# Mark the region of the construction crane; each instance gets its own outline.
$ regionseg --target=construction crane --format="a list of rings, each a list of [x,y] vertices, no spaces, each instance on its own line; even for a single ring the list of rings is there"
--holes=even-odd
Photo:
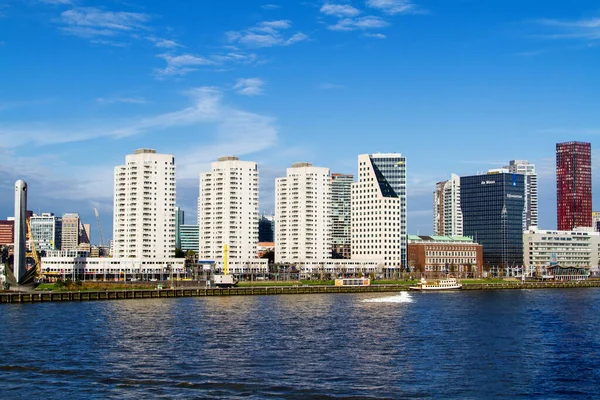
[[[35,264],[32,269],[35,269],[37,276],[40,276],[42,272],[41,269],[41,260],[37,251],[34,238],[31,227],[30,219],[27,217],[27,237],[29,240],[31,251],[26,253],[26,257],[32,258]]]
[[[100,247],[104,247],[104,242],[102,230],[101,226],[99,213],[97,209],[95,207],[94,210],[98,227],[100,242]]]

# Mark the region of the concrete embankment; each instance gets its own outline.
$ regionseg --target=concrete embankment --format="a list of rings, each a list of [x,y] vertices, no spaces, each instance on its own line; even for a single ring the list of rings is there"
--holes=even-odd
[[[310,286],[258,287],[224,288],[198,289],[189,288],[179,289],[148,290],[96,291],[66,292],[14,293],[0,293],[0,304],[81,301],[115,300],[161,298],[191,297],[228,296],[270,295],[357,293],[377,293],[407,291],[410,285],[373,285],[362,287]],[[491,284],[481,283],[463,285],[463,290],[494,290],[527,289],[572,288],[600,287],[600,281],[586,281],[582,282],[539,282]]]

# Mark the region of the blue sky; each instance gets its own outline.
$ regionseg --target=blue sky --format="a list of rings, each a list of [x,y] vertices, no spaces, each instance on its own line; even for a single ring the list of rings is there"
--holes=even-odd
[[[112,231],[112,172],[134,148],[149,147],[175,155],[178,172],[178,202],[187,213],[188,222],[194,222],[199,173],[209,169],[209,162],[225,154],[259,162],[261,177],[261,210],[273,211],[274,181],[292,162],[305,161],[331,168],[332,172],[355,173],[359,153],[400,152],[408,158],[409,232],[431,233],[432,193],[435,182],[450,178],[450,174],[469,175],[505,164],[511,159],[526,159],[536,163],[540,177],[540,226],[549,229],[556,228],[554,160],[555,142],[575,140],[590,141],[594,150],[600,130],[599,95],[600,71],[600,5],[597,1],[455,0],[253,1],[249,0],[187,1],[0,0],[0,190],[0,219],[12,214],[12,184],[21,178],[29,182],[29,208],[37,212],[79,212],[87,222],[93,223],[93,206],[100,211],[106,237]],[[598,176],[598,153],[594,152],[594,173]]]

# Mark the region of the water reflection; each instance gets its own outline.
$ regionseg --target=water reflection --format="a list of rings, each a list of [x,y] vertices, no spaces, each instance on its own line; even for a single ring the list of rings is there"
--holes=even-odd
[[[478,292],[396,295],[361,294],[154,299],[88,303],[52,303],[0,307],[0,374],[0,393],[10,390],[15,398],[29,397],[29,387],[41,387],[48,398],[135,398],[154,397],[183,398],[299,398],[359,396],[377,398],[421,397],[514,397],[532,394],[545,398],[594,397],[599,371],[600,290],[542,290],[536,291]]]

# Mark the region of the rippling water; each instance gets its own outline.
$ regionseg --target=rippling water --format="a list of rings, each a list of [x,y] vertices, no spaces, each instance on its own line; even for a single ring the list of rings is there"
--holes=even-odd
[[[495,397],[588,398],[597,397],[600,380],[600,290],[594,289],[390,294],[271,296],[130,300],[88,303],[50,303],[27,305],[5,305],[0,308],[0,398],[22,399],[29,398],[261,398],[484,398]]]

